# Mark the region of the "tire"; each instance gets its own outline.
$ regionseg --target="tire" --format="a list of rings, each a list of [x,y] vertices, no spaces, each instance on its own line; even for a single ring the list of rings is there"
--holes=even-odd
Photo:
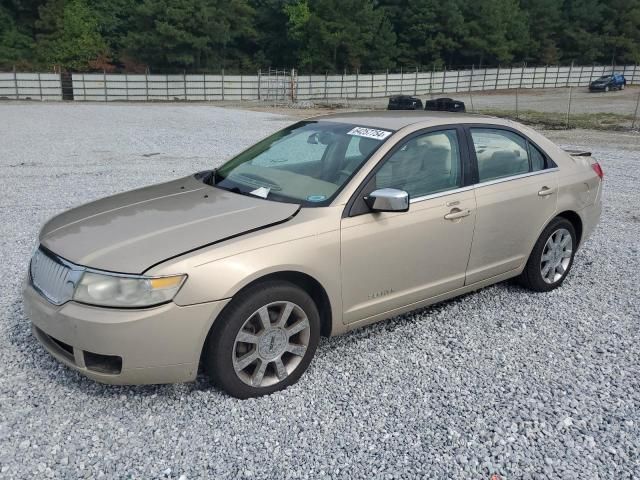
[[[252,286],[238,294],[215,321],[205,348],[204,367],[214,385],[235,397],[243,399],[261,396],[281,390],[297,382],[312,360],[320,338],[320,317],[315,303],[306,292],[293,284],[281,281],[270,281]]]
[[[561,286],[572,266],[577,245],[577,239],[574,227],[570,221],[561,217],[556,217],[542,232],[533,249],[523,272],[518,278],[520,284],[531,290],[539,292],[547,292]],[[567,234],[571,237],[567,242],[566,238]],[[567,243],[564,247],[557,243]]]

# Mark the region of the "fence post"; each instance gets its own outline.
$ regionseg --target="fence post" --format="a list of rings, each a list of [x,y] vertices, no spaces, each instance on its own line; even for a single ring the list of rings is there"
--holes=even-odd
[[[486,65],[485,65],[483,77],[482,90],[483,91],[487,90],[486,89],[486,81],[487,69]]]
[[[328,73],[329,72],[325,71],[324,86],[324,98],[326,102],[327,98],[327,89]]]
[[[387,69],[386,68],[385,81],[385,97],[389,96],[388,95],[388,74],[389,70]]]
[[[400,94],[404,94],[404,74],[402,66],[401,68],[401,77]]]
[[[258,85],[257,90],[258,100],[261,100],[261,69],[259,69],[258,72]]]
[[[572,61],[569,70],[569,71],[567,79],[566,86],[570,86],[570,81],[573,69],[574,63],[573,59]]]
[[[168,74],[165,74],[165,92],[167,102],[169,99],[169,87],[168,82],[169,82],[168,78]]]
[[[446,83],[446,77],[447,69],[445,64],[443,71],[442,89],[442,93],[446,92],[445,91]]]
[[[224,82],[225,84],[225,77],[224,79],[225,74],[224,72],[224,68],[222,68],[221,71],[221,98],[223,102],[225,99],[225,87]]]
[[[183,96],[185,101],[187,100],[187,96],[186,79],[186,70],[183,70]]]
[[[417,95],[417,91],[418,77],[418,67],[416,66],[415,78],[414,85],[414,96]]]
[[[568,130],[569,126],[570,116],[572,97],[572,87],[569,87],[569,94],[568,107],[566,119],[566,127]]]
[[[459,89],[459,82],[460,74],[460,70],[456,70],[456,82],[455,93],[458,93]]]
[[[509,71],[508,81],[507,90],[510,89],[511,85],[511,81],[512,75],[513,66],[511,64]]]
[[[430,72],[429,87],[429,94],[431,100],[432,98],[433,78],[433,76],[434,72],[435,74],[435,64],[433,64],[432,67],[432,71]]]
[[[344,97],[343,88],[344,90],[344,69],[341,76],[340,93],[340,98],[343,99]]]
[[[291,68],[291,79],[290,83],[291,87],[290,97],[292,102],[296,101],[296,97],[295,93],[297,89],[296,84],[297,86],[297,83],[295,77],[295,69]]]
[[[126,101],[129,101],[129,97],[128,80],[128,74],[124,74],[125,76],[125,97]]]
[[[148,78],[148,69],[149,68],[145,69],[145,87],[146,101],[149,101],[149,97]],[[83,85],[84,83],[84,73],[83,75]]]
[[[41,101],[43,101],[44,100],[42,91],[41,74],[39,71],[38,76],[39,93]]]
[[[103,76],[104,94],[104,98],[105,102],[108,102],[107,83],[106,80],[106,71],[107,70],[103,69]]]
[[[358,99],[359,83],[359,68],[357,68],[356,71],[356,78],[355,95],[355,99]]]
[[[498,65],[497,70],[495,82],[494,86],[494,90],[497,90],[498,88],[499,81],[500,77],[500,65]]]
[[[17,76],[15,67],[14,65],[13,72],[14,85],[15,95],[15,99],[18,100],[19,98],[19,93],[17,80]]]
[[[638,120],[638,116],[640,104],[640,92],[638,92],[637,100],[635,109],[634,118],[632,124],[632,129],[635,129]]]
[[[472,94],[473,88],[473,84],[474,70],[474,66],[472,63],[471,76],[469,84],[469,94],[471,107],[471,111],[473,112],[475,111],[474,107],[473,98],[473,92]]]
[[[515,99],[516,115],[516,119],[519,119],[519,88],[516,88],[515,91]]]
[[[580,68],[579,78],[576,86],[580,86],[582,81],[583,76],[583,72],[584,66],[581,65]]]

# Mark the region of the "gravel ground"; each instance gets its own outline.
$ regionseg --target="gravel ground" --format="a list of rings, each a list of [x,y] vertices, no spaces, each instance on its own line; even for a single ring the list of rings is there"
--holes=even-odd
[[[268,397],[240,402],[209,387],[204,377],[193,384],[140,387],[106,387],[81,377],[50,358],[31,335],[20,301],[20,287],[39,226],[51,215],[99,196],[173,178],[213,165],[257,139],[291,121],[273,114],[184,105],[100,105],[0,104],[1,171],[2,175],[0,258],[6,283],[0,294],[0,478],[8,478],[444,478],[487,478],[495,472],[505,479],[619,479],[640,477],[640,302],[639,298],[640,220],[640,136],[582,131],[550,133],[562,144],[591,148],[606,172],[606,196],[602,224],[577,256],[574,267],[563,287],[551,293],[534,295],[506,282],[453,301],[353,332],[340,338],[324,339],[310,368],[297,385]]]

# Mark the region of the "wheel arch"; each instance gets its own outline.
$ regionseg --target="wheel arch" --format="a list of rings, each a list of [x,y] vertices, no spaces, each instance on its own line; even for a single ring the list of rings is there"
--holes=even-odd
[[[279,271],[264,272],[255,278],[235,289],[232,295],[232,300],[243,292],[260,284],[275,281],[281,281],[290,283],[304,290],[312,299],[316,305],[320,315],[322,336],[330,336],[332,332],[333,310],[329,296],[323,285],[315,278],[309,274],[296,270],[287,269]]]
[[[580,216],[577,212],[570,210],[566,210],[553,217],[556,218],[560,217],[569,221],[573,226],[577,236],[576,245],[580,246],[581,245],[583,230],[583,222]]]

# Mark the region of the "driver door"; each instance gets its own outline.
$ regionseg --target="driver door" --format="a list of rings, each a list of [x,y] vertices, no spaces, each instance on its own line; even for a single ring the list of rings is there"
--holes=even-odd
[[[341,223],[341,259],[344,314],[344,323],[350,323],[365,320],[377,315],[392,314],[396,310],[451,291],[463,287],[474,227],[476,205],[472,187],[465,187],[465,168],[468,158],[462,130],[455,127],[448,129],[418,132],[397,145],[378,166]],[[406,191],[410,194],[410,209],[406,212],[373,213],[362,207],[361,197],[378,188],[394,188]]]

